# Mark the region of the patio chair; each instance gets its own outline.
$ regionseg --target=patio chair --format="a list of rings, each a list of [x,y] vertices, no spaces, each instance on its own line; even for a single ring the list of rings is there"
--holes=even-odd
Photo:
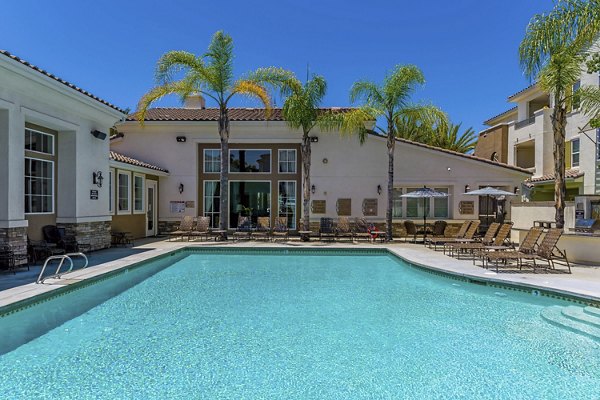
[[[481,239],[481,242],[473,243],[475,242],[462,242],[450,243],[448,247],[450,256],[454,256],[455,252],[458,258],[460,258],[460,254],[464,251],[468,251],[469,249],[478,248],[485,246],[491,245],[493,242],[497,232],[500,227],[500,223],[495,222],[490,224],[485,234]]]
[[[413,237],[412,243],[416,243],[417,239],[417,236],[426,234],[425,233],[426,227],[422,229],[417,229],[417,228],[414,222],[409,220],[405,220],[407,221],[404,221],[405,232],[406,232],[404,237],[406,242],[409,236]]]
[[[511,259],[518,259],[520,253],[530,254],[535,252],[538,241],[543,231],[543,229],[539,227],[532,227],[527,233],[523,241],[519,246],[518,251],[508,251],[508,249],[497,251],[487,251],[480,255],[482,260],[482,266],[487,268],[486,265],[486,261],[499,260],[507,261]],[[474,263],[475,265],[475,258]]]
[[[287,241],[289,239],[289,235],[288,218],[286,217],[275,217],[275,223],[271,235],[271,239],[274,241],[278,239],[282,239]]]
[[[442,237],[444,237],[446,226],[447,228],[447,222],[442,220],[437,220],[439,221],[435,221],[432,232],[431,231],[431,236],[435,238]]]
[[[427,239],[428,247],[431,248],[433,244],[434,250],[437,250],[437,245],[447,243],[445,242],[450,242],[458,238],[463,238],[471,223],[471,221],[469,220],[464,221],[456,235],[452,237],[431,237]]]
[[[17,268],[26,267],[30,270],[29,260],[28,259],[26,249],[18,247],[13,245],[7,244],[0,244],[0,269],[5,269],[11,271],[15,274]]]
[[[252,229],[250,218],[246,216],[238,216],[238,223],[237,228],[233,235],[234,240],[238,240],[243,239],[249,240],[251,233]]]
[[[325,240],[331,240],[331,241],[335,240],[336,233],[334,226],[333,219],[328,217],[321,217],[320,220],[320,225],[319,232],[320,240],[324,241]]]
[[[357,240],[364,239],[368,241],[372,241],[372,236],[369,228],[369,224],[366,220],[365,218],[358,218],[358,217],[355,219],[354,236]]]
[[[538,267],[536,260],[546,261],[548,265],[546,269],[556,270],[556,265],[555,261],[559,260],[565,262],[569,275],[571,272],[570,264],[565,251],[561,250],[556,246],[563,232],[561,228],[550,228],[535,251],[531,253],[524,253],[520,251],[510,252],[505,253],[511,253],[508,259],[516,260],[521,271],[523,264],[523,260],[528,260],[532,262],[531,265],[535,273]],[[499,257],[495,259],[496,272],[498,272],[499,262],[501,260],[508,260]]]
[[[446,254],[446,251],[452,243],[461,242],[465,243],[474,241],[480,224],[480,220],[475,220],[470,223],[468,228],[462,238],[457,237],[445,242],[444,245],[444,254]]]
[[[43,236],[46,243],[54,245],[58,248],[64,249],[66,253],[67,252],[79,252],[79,245],[75,237],[70,235],[65,235],[65,230],[54,225],[44,225],[42,229]]]
[[[255,230],[251,234],[251,239],[260,239],[269,240],[271,232],[270,225],[270,217],[257,217],[257,225]]]
[[[481,243],[466,243],[463,247],[464,250],[471,253],[473,260],[474,265],[477,258],[484,257],[486,253],[493,251],[499,251],[512,249],[514,246],[510,240],[510,235],[513,223],[509,222],[501,225],[492,243],[487,244]]]
[[[169,233],[170,238],[175,237],[180,237],[182,242],[183,241],[183,236],[188,235],[188,239],[190,233],[193,229],[193,225],[194,221],[192,216],[185,215],[182,219],[179,226],[176,230]]]
[[[351,228],[348,218],[349,217],[339,217],[336,232],[336,237],[341,238],[349,238],[350,241],[353,241],[354,237],[354,233]]]
[[[198,217],[195,228],[189,233],[188,240],[192,237],[198,237],[202,240],[204,236],[208,241],[210,234],[210,228],[209,230],[210,222],[210,217],[206,216]]]

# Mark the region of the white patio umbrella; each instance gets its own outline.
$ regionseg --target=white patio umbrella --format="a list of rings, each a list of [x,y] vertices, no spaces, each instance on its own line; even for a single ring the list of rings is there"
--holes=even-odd
[[[400,196],[404,198],[423,198],[423,209],[424,231],[424,241],[426,238],[427,231],[426,224],[427,210],[425,205],[427,198],[435,198],[448,197],[447,193],[435,191],[434,189],[428,188],[425,186],[417,190],[413,191]]]
[[[489,203],[489,198],[492,197],[513,196],[517,195],[515,193],[506,191],[488,186],[484,188],[471,191],[464,193],[465,195],[482,196],[486,196],[486,204]]]

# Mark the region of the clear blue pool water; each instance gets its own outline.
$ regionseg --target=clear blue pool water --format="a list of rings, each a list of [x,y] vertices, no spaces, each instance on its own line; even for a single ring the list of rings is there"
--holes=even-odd
[[[539,316],[542,308],[563,302],[521,293],[470,284],[428,274],[387,255],[356,256],[191,254],[144,281],[0,357],[0,398],[21,399],[171,399],[457,399],[597,399],[600,395],[600,347],[597,342],[547,323]],[[90,287],[51,301],[53,309],[75,305],[82,293]],[[127,279],[127,274],[111,279]]]

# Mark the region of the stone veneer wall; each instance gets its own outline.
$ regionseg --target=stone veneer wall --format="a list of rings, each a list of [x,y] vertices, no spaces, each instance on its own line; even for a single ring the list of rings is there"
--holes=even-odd
[[[99,222],[71,223],[61,223],[57,224],[58,227],[65,228],[65,234],[68,236],[74,236],[79,243],[86,243],[90,244],[90,250],[97,250],[111,247],[111,221],[101,221]]]
[[[179,227],[180,223],[180,221],[160,221],[159,219],[158,226],[158,233],[161,234],[166,234],[170,232],[174,231]]]
[[[13,248],[16,253],[21,254],[27,254],[27,227],[17,227],[15,228],[0,228],[0,244],[8,244]],[[22,260],[19,264],[25,264],[26,260]]]

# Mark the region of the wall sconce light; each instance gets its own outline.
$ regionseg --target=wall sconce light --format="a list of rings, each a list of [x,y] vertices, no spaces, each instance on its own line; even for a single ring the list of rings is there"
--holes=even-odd
[[[518,194],[519,192],[519,188],[520,187],[516,186],[514,188],[514,194]]]
[[[382,186],[380,185],[377,186],[377,191],[378,195],[381,195],[382,191]]]
[[[184,190],[184,184],[182,183],[180,183],[178,187],[179,193],[182,194]]]
[[[97,185],[98,187],[102,187],[103,176],[101,171],[96,171],[98,172],[93,172],[92,176],[93,178],[93,184]]]
[[[314,184],[311,186],[311,193],[314,194],[315,194],[316,190],[316,188]]]
[[[471,188],[470,189],[470,185],[466,184],[464,190],[465,188],[465,193],[469,192]]]
[[[96,138],[100,140],[104,140],[106,138],[107,134],[103,132],[96,130],[92,130],[90,133]]]
[[[176,138],[177,142],[181,142],[180,143],[186,142],[186,137],[184,136],[177,136]]]
[[[311,136],[313,137],[310,137],[310,142],[315,143],[317,143],[319,140],[319,138],[315,136]]]

